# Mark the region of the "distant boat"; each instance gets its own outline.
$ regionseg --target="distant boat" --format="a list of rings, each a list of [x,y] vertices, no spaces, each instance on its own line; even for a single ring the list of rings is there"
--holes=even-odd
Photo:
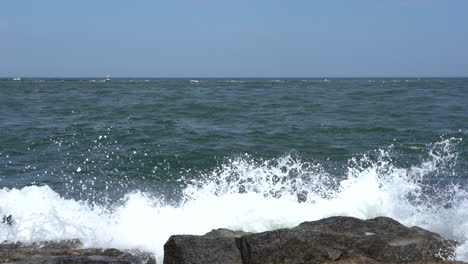
[[[15,81],[21,81],[21,78],[20,77],[16,77],[11,80]]]
[[[103,80],[106,81],[111,81],[112,80],[110,76],[111,75],[107,75],[105,79]]]

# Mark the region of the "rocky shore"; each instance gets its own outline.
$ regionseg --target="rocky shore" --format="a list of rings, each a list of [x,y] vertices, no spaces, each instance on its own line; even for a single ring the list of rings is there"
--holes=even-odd
[[[18,263],[31,264],[36,263],[59,264],[71,263],[119,264],[141,263],[142,264],[156,264],[155,257],[150,253],[135,251],[122,251],[115,249],[96,249],[90,248],[86,249],[82,248],[82,243],[78,240],[63,240],[61,241],[50,241],[39,243],[28,244],[18,243],[9,243],[5,242],[0,245],[0,263]]]
[[[172,235],[164,246],[164,264],[226,264],[327,263],[367,263],[371,264],[384,263],[463,263],[451,261],[457,242],[445,239],[437,234],[418,227],[409,228],[390,218],[380,217],[368,220],[362,220],[350,217],[332,217],[315,221],[302,223],[296,227],[259,233],[250,233],[225,229],[216,229],[202,236],[186,235]],[[79,240],[60,241],[29,244],[3,242],[0,246],[0,262],[5,263],[133,263],[155,264],[157,260],[150,253],[135,251],[123,251],[115,249],[83,249]]]

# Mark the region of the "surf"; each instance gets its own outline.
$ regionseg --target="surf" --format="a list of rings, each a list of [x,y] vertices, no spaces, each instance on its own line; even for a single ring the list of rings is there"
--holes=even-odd
[[[215,228],[222,228],[258,232],[294,226],[304,221],[316,220],[331,216],[350,216],[367,219],[379,216],[391,217],[408,226],[416,225],[460,242],[455,255],[458,260],[468,260],[468,205],[466,188],[455,181],[441,184],[433,179],[439,173],[449,171],[458,159],[457,145],[462,139],[449,138],[428,146],[426,155],[416,164],[409,166],[401,166],[391,157],[391,148],[375,150],[376,155],[360,154],[348,160],[344,175],[335,175],[318,163],[302,160],[300,156],[291,154],[272,159],[256,159],[247,154],[228,159],[214,169],[191,178],[180,176],[184,186],[181,199],[176,202],[169,202],[155,193],[138,191],[129,192],[121,200],[98,203],[91,201],[67,198],[46,185],[34,185],[16,189],[0,189],[0,214],[12,215],[13,225],[0,225],[0,240],[29,242],[77,238],[81,240],[85,247],[113,247],[121,249],[138,249],[151,252],[162,260],[164,243],[172,234],[190,234],[201,235]],[[453,175],[454,179],[467,175]]]

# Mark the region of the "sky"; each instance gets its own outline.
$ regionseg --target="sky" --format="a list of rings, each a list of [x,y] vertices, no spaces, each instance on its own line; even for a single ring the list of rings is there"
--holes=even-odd
[[[79,0],[0,0],[0,77],[101,77],[109,74],[113,77],[395,77],[468,77],[468,0],[462,0],[151,0]]]

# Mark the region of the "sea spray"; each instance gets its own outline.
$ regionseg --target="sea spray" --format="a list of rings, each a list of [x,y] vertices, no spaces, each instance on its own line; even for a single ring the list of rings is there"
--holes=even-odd
[[[78,238],[88,247],[114,247],[124,249],[135,248],[152,252],[161,259],[163,255],[163,245],[171,234],[203,234],[214,228],[228,228],[256,232],[294,226],[303,221],[308,221],[336,215],[352,216],[365,219],[380,216],[389,216],[409,226],[417,225],[461,242],[457,250],[457,260],[468,260],[468,210],[467,191],[456,181],[459,176],[453,175],[454,182],[437,183],[437,174],[452,174],[451,169],[457,162],[457,145],[462,139],[450,138],[427,146],[427,152],[418,164],[406,167],[397,165],[392,154],[392,147],[356,156],[348,161],[345,175],[334,175],[317,163],[302,161],[298,155],[289,154],[276,159],[260,160],[244,155],[227,160],[209,173],[200,173],[197,178],[186,179],[182,199],[175,205],[148,192],[131,192],[119,201],[98,203],[65,198],[46,185],[0,190],[0,213],[13,215],[13,226],[0,225],[0,240],[31,242],[35,241]]]

